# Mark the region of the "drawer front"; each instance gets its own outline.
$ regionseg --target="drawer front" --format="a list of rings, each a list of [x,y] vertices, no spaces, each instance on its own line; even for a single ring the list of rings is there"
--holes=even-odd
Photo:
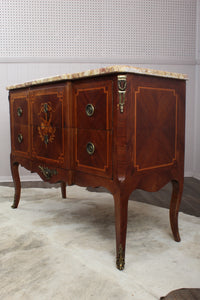
[[[14,124],[21,124],[28,125],[28,108],[27,93],[25,92],[18,92],[14,93],[11,93],[10,96],[10,106],[11,118],[11,122]]]
[[[63,127],[63,108],[64,90],[64,86],[57,86],[55,87],[38,88],[30,91],[31,114],[31,125],[39,125],[45,127],[59,127],[59,128]]]
[[[84,172],[111,178],[112,176],[112,162],[111,158],[112,136],[111,131],[95,130],[89,130],[77,129],[75,136],[75,161],[76,169]]]
[[[84,82],[74,84],[74,93],[75,127],[77,128],[92,129],[96,129],[107,130],[111,129],[112,123],[112,80],[96,81],[90,79]]]
[[[29,154],[29,127],[25,125],[15,124],[13,128],[12,126],[12,151],[14,152],[18,152],[18,154],[20,154],[24,156],[28,156]]]
[[[38,126],[34,125],[36,126],[31,126],[31,131],[32,157],[35,158],[40,159],[44,161],[44,160],[51,163],[62,164],[63,166],[64,162],[64,129],[55,127],[46,127],[38,125]]]

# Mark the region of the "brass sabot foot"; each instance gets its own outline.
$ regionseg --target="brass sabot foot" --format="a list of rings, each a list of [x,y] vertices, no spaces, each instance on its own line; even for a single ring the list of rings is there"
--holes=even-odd
[[[11,207],[11,208],[16,209],[17,207],[14,203]]]
[[[125,258],[124,251],[122,247],[122,245],[120,245],[119,250],[117,255],[116,264],[116,265],[119,270],[123,270],[125,265]]]

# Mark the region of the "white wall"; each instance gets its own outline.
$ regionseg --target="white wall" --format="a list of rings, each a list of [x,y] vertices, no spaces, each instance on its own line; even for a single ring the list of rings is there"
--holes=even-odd
[[[198,0],[197,3],[197,10],[196,31],[196,69],[195,67],[196,73],[195,95],[194,118],[194,150],[193,171],[193,176],[199,179],[200,179],[200,0]]]
[[[10,135],[8,93],[5,89],[6,86],[42,77],[47,77],[58,74],[81,71],[113,64],[129,64],[189,74],[186,91],[186,138],[185,161],[185,175],[200,178],[200,120],[199,116],[200,110],[200,41],[199,36],[200,0],[154,0],[150,1],[140,0],[101,0],[97,1],[85,0],[68,1],[58,0],[47,1],[43,0],[19,1],[0,0],[0,95],[1,99],[0,114],[0,181],[6,181],[11,180],[9,165],[10,145]],[[37,175],[31,174],[22,168],[21,173],[23,180],[38,179]]]
[[[199,63],[196,67],[196,85],[195,104],[194,123],[194,151],[193,170],[193,176],[199,179],[200,179],[200,65]]]

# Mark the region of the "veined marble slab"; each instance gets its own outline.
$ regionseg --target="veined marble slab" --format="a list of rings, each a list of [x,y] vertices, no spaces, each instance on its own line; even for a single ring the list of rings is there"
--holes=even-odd
[[[7,87],[7,90],[17,89],[20,88],[51,82],[55,82],[65,80],[70,80],[77,79],[85,77],[89,77],[99,75],[124,72],[122,73],[131,73],[147,75],[163,77],[179,79],[184,80],[188,79],[187,75],[184,74],[165,71],[156,70],[145,68],[137,67],[122,65],[113,65],[115,66],[111,66],[97,69],[89,70],[83,72],[73,73],[64,74],[51,77],[47,78],[43,78],[27,82],[21,84],[17,84],[10,86]]]

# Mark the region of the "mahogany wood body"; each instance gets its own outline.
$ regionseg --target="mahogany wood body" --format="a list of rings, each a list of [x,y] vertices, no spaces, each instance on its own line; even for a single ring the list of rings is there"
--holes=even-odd
[[[171,180],[173,188],[170,209],[170,219],[174,240],[180,241],[178,226],[178,212],[183,188],[184,172],[185,103],[185,81],[176,79],[134,74],[119,74],[107,75],[52,83],[11,90],[9,95],[11,124],[11,167],[15,188],[15,195],[13,208],[17,208],[20,198],[20,181],[18,170],[19,164],[32,172],[37,172],[43,180],[51,182],[61,182],[62,197],[66,197],[65,185],[95,186],[104,186],[113,194],[115,207],[117,269],[124,269],[128,203],[129,195],[137,188],[152,192],[157,191]],[[119,75],[125,75],[125,84],[120,95]],[[86,109],[88,104],[92,105],[94,109],[92,116],[87,114]],[[88,143],[92,143],[94,152],[88,153]],[[125,101],[121,110],[120,102],[123,96]]]

